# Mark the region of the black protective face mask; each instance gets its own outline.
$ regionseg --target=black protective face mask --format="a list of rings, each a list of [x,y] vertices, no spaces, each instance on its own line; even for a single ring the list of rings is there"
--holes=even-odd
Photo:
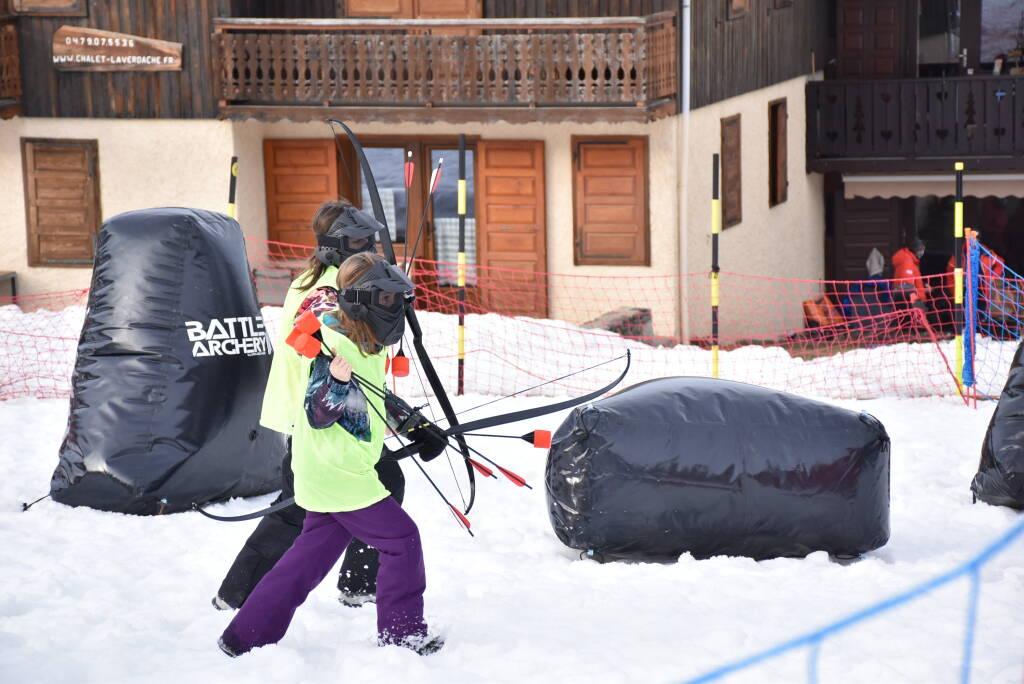
[[[412,306],[414,286],[402,270],[383,261],[378,261],[355,285],[339,290],[339,307],[350,319],[367,323],[379,345],[388,346],[398,343],[404,334],[406,306]]]
[[[324,265],[339,267],[344,260],[356,253],[375,251],[376,246],[376,234],[384,227],[370,215],[353,207],[345,207],[325,234],[317,236],[316,258]]]

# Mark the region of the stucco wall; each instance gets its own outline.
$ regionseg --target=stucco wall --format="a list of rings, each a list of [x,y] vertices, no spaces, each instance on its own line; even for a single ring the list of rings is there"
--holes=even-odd
[[[19,295],[89,287],[91,269],[87,267],[61,268],[28,268],[25,199],[20,138],[95,139],[98,144],[98,153],[101,217],[105,219],[129,210],[159,206],[186,206],[226,211],[229,164],[233,144],[231,124],[217,121],[153,121],[16,118],[0,122],[0,222],[0,235],[4,248],[0,253],[0,269],[17,271]]]
[[[676,127],[674,118],[648,124],[443,124],[401,124],[401,134],[411,136],[453,136],[460,133],[492,140],[505,139],[542,140],[545,144],[545,169],[548,272],[573,276],[614,276],[598,280],[553,277],[549,302],[551,317],[580,322],[618,306],[652,304],[657,334],[674,335],[678,326],[678,297],[675,286],[679,251],[677,200]],[[572,135],[649,135],[649,210],[651,230],[651,263],[650,267],[574,266],[573,229],[572,159],[571,140]],[[248,121],[235,124],[235,148],[240,157],[241,173],[239,184],[240,218],[254,234],[266,234],[265,192],[262,173],[262,140],[269,138],[324,138],[330,133],[323,123],[296,124],[289,122],[268,123]],[[353,127],[357,135],[396,135],[394,124],[361,124]],[[658,276],[659,290],[645,302],[640,284],[629,281],[632,276]],[[454,166],[449,166],[447,172],[454,173]]]
[[[578,322],[625,304],[653,308],[656,334],[701,336],[708,333],[707,271],[710,264],[710,156],[719,150],[721,117],[742,113],[743,222],[722,233],[722,268],[728,271],[793,278],[821,278],[824,270],[822,177],[804,173],[804,78],[800,78],[651,124],[402,124],[401,133],[409,136],[466,134],[487,139],[541,139],[545,144],[548,271],[570,277],[552,279],[551,316]],[[6,210],[0,214],[0,236],[7,248],[0,255],[0,270],[18,270],[21,293],[44,292],[88,286],[90,272],[84,268],[27,268],[26,257],[24,192],[19,141],[22,137],[82,138],[98,140],[102,217],[143,207],[179,205],[225,210],[229,157],[238,154],[241,169],[238,190],[239,219],[251,242],[253,262],[259,262],[258,241],[265,239],[267,226],[262,143],[265,138],[325,138],[330,132],[321,123],[40,119],[18,118],[0,123],[0,201]],[[650,267],[574,266],[571,136],[575,135],[647,135],[649,154],[649,216],[651,231],[651,263]],[[773,303],[773,328],[799,325],[801,292],[790,293],[795,303],[779,308],[765,290],[752,294],[749,282],[738,287],[723,280],[722,319],[724,333],[736,335],[759,331],[749,322],[768,318],[758,308]],[[781,97],[788,98],[789,201],[775,208],[768,208],[768,102]],[[359,135],[393,135],[398,131],[393,124],[362,124],[354,128]],[[697,273],[678,288],[678,273]],[[686,316],[679,316],[679,299],[686,301]]]
[[[823,176],[805,173],[805,78],[798,78],[692,111],[688,121],[680,117],[680,134],[684,142],[686,172],[683,179],[686,190],[682,212],[686,217],[683,271],[702,274],[686,279],[685,297],[689,335],[702,336],[710,333],[710,306],[706,276],[711,263],[711,214],[712,154],[720,152],[720,119],[741,113],[742,195],[742,222],[723,231],[720,238],[720,267],[726,272],[791,279],[819,279],[824,277],[824,223]],[[720,314],[723,339],[751,336],[773,335],[802,325],[802,300],[817,292],[816,283],[779,283],[731,277],[722,275]],[[769,208],[768,103],[786,97],[788,117],[788,201]]]

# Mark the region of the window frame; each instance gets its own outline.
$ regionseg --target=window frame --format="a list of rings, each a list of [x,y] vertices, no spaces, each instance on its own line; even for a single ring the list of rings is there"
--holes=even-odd
[[[573,266],[618,266],[651,267],[651,258],[650,183],[650,146],[649,135],[620,135],[610,136],[572,135],[571,142],[572,183],[573,189]],[[611,144],[627,144],[634,141],[640,141],[643,147],[642,176],[642,197],[644,206],[642,232],[645,244],[641,258],[629,260],[604,257],[584,257],[579,246],[582,239],[582,233],[577,212],[577,176],[580,160],[579,145],[588,143]]]

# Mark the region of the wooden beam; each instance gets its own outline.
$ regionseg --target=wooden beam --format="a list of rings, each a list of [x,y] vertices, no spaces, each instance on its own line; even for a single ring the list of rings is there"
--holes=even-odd
[[[534,30],[585,30],[622,28],[627,29],[643,28],[651,23],[659,23],[672,20],[676,13],[669,11],[648,16],[626,17],[602,17],[547,19],[316,19],[218,18],[214,18],[214,27],[225,30],[291,31],[301,30],[318,31],[347,31],[369,29],[376,31],[393,31],[450,28],[464,29],[525,31]]]
[[[554,107],[550,108],[510,107],[366,107],[270,106],[230,105],[221,107],[220,118],[238,120],[253,118],[265,121],[287,120],[302,122],[322,120],[330,116],[340,117],[347,121],[396,123],[403,122],[491,123],[503,121],[510,123],[554,123],[570,121],[580,123],[611,122],[646,122],[676,114],[676,101],[671,99],[642,108],[633,106],[611,107]]]

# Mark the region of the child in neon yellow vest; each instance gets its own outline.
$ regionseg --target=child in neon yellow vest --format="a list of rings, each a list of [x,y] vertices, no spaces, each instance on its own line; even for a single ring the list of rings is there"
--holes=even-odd
[[[407,647],[423,655],[435,652],[444,644],[440,637],[429,637],[422,610],[426,576],[418,527],[381,484],[375,469],[387,430],[383,400],[386,345],[401,338],[404,322],[404,297],[413,288],[400,270],[387,264],[378,256],[365,253],[349,257],[338,271],[339,312],[323,316],[323,343],[333,354],[333,360],[323,353],[310,362],[304,402],[304,419],[295,423],[292,447],[296,502],[307,510],[301,534],[273,568],[259,582],[220,639],[221,649],[233,656],[282,639],[297,608],[328,573],[353,537],[357,537],[380,551],[381,561],[377,588],[378,643]],[[401,286],[394,290],[376,284],[384,277]]]
[[[291,283],[282,306],[280,331],[275,342],[275,352],[264,396],[260,420],[261,426],[292,436],[294,425],[303,420],[303,394],[309,370],[308,364],[285,343],[292,321],[309,296],[322,290],[335,294],[338,267],[347,256],[362,251],[375,251],[374,219],[343,200],[324,202],[313,217],[312,230],[318,245],[305,271]],[[305,512],[298,504],[266,516],[248,538],[225,575],[212,604],[219,609],[237,609],[243,604],[255,586],[291,545],[301,532]],[[339,600],[346,606],[357,607],[374,600],[379,559],[377,551],[354,539],[346,551],[338,577]],[[378,476],[393,498],[401,504],[404,496],[405,480],[400,466],[395,460],[381,460],[377,465]],[[293,496],[290,442],[282,467],[282,489],[278,501]],[[328,308],[337,309],[336,296]]]

